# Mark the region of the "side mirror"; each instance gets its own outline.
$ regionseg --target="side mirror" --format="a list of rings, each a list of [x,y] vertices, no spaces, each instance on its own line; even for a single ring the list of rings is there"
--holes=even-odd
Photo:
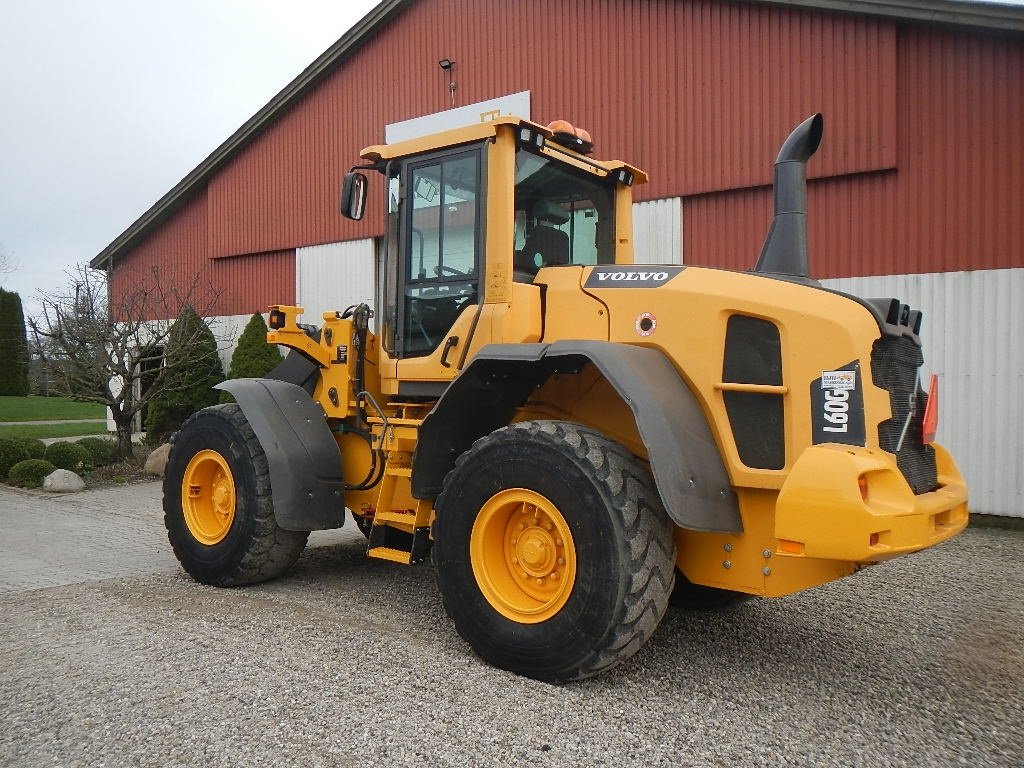
[[[353,220],[361,220],[364,213],[368,182],[364,174],[352,171],[346,174],[342,187],[340,207],[342,215]]]

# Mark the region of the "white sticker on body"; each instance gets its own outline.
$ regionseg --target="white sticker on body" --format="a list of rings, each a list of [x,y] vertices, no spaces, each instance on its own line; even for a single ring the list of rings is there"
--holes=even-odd
[[[823,371],[821,379],[821,388],[824,390],[853,390],[856,386],[856,371],[848,370],[841,370],[839,371]]]

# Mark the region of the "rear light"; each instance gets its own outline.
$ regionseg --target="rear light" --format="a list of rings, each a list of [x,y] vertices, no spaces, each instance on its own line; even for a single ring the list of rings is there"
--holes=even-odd
[[[932,374],[930,380],[927,404],[925,410],[922,423],[922,443],[927,444],[934,442],[937,430],[938,422],[938,380],[936,375]]]
[[[866,475],[860,475],[858,479],[859,490],[863,501],[868,501],[868,483]]]

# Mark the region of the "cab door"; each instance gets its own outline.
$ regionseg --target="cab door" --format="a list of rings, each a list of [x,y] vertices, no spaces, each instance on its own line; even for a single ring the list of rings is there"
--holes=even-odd
[[[384,341],[386,353],[397,362],[397,377],[401,383],[406,380],[435,381],[442,386],[457,374],[461,356],[468,344],[480,302],[479,291],[483,241],[482,151],[478,145],[409,159],[395,173],[399,199],[385,262],[384,278]],[[400,394],[430,395],[429,386],[399,386]]]

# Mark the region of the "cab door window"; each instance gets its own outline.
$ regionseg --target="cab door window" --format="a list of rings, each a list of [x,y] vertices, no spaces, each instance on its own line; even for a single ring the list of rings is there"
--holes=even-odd
[[[471,151],[422,161],[409,165],[407,181],[406,231],[401,316],[401,357],[419,357],[429,355],[440,345],[463,310],[477,302],[480,242],[480,207],[477,202],[480,183],[479,151]]]

